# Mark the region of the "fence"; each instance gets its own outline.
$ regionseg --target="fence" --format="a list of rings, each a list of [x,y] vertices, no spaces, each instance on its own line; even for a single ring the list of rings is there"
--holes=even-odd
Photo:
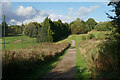
[[[35,38],[31,38],[27,36],[26,36],[22,33],[23,34],[9,35],[10,36],[6,37],[6,29],[5,31],[6,27],[5,21],[6,23],[5,18],[6,18],[4,14],[4,23],[5,24],[1,25],[1,28],[3,31],[3,35],[2,39],[0,39],[1,40],[0,44],[3,44],[1,46],[3,50],[17,49],[20,48],[18,49],[23,48],[30,46],[33,46],[37,44],[36,42],[35,44]],[[23,26],[22,27],[22,32],[23,30]],[[21,23],[23,24],[23,22]],[[9,18],[8,17],[8,19],[9,19]],[[2,28],[3,28],[4,29],[2,29]]]

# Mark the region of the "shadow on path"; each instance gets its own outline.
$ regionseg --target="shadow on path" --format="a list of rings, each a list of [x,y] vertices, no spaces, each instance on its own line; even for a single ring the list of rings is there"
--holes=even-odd
[[[66,79],[71,80],[73,80],[75,78],[76,70],[75,64],[76,56],[76,48],[70,48],[63,58],[64,59],[60,59],[62,60],[49,72],[44,76],[41,78],[44,80],[48,79],[48,80],[52,79],[53,80],[61,80],[62,77],[62,80],[65,80],[63,79],[67,80]],[[75,42],[76,41],[72,40],[72,45],[70,46],[75,47]]]

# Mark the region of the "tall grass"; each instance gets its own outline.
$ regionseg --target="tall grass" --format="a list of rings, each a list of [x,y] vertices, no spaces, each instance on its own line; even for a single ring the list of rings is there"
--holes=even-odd
[[[99,48],[100,48],[98,58],[96,63],[96,67],[95,67],[97,75],[100,76],[110,77],[114,78],[118,78],[120,75],[119,76],[120,66],[120,45],[119,47],[120,41],[114,41],[109,40],[105,42],[100,45]]]
[[[41,64],[51,61],[54,57],[55,59],[58,55],[62,55],[63,52],[67,49],[70,44],[67,42],[64,42],[60,43],[42,43],[41,45],[33,47],[31,47],[23,49],[18,49],[6,51],[3,51],[2,55],[3,54],[2,58],[3,60],[3,78],[15,78],[14,74],[15,75],[23,75],[21,74],[25,75],[25,73],[27,74],[32,72],[37,69],[41,66],[43,65]]]
[[[120,49],[120,45],[119,47],[120,42],[116,41],[110,41],[106,40],[108,41],[94,40],[88,40],[81,42],[78,44],[79,46],[80,51],[87,65],[87,69],[91,72],[91,78],[95,78],[93,79],[98,78],[96,79],[101,78],[119,78],[120,74],[119,76],[120,72],[119,74],[120,68],[120,63],[119,65],[120,59],[120,53],[119,55]]]

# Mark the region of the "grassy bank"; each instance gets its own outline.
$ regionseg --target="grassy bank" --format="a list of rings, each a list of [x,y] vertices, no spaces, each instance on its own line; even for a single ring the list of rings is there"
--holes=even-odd
[[[8,78],[6,79],[13,78],[19,79],[21,80],[22,77],[22,80],[25,79],[34,79],[39,78],[45,74],[47,72],[54,66],[56,65],[63,56],[63,55],[68,47],[69,47],[69,43],[65,42],[61,42],[63,43],[44,43],[39,46],[31,47],[23,49],[12,50],[8,51],[3,51],[3,79],[6,78],[4,79]]]
[[[61,54],[50,60],[46,62],[41,64],[42,66],[31,74],[29,76],[30,80],[37,79],[41,78],[53,68],[63,57],[67,52],[70,47],[68,48]]]
[[[77,70],[75,78],[79,80],[80,79],[89,79],[90,77],[90,72],[88,71],[86,63],[83,57],[80,52],[79,48],[77,46],[76,51],[76,70]]]
[[[75,40],[76,48],[76,68],[77,72],[75,78],[80,79],[85,79],[92,78],[93,74],[92,76],[92,71],[90,70],[94,70],[90,68],[93,66],[93,62],[91,60],[91,56],[92,58],[91,51],[94,55],[96,51],[97,52],[95,45],[96,46],[97,46],[99,42],[103,40],[107,37],[106,34],[110,34],[110,32],[104,31],[92,31],[86,34],[75,35],[71,35],[66,39],[62,41],[66,41],[70,42],[71,40]],[[83,51],[84,49],[85,51],[85,52]],[[85,56],[86,54],[86,58]]]
[[[29,48],[22,49],[19,47],[17,46],[20,46],[21,42],[15,43],[14,44],[18,44],[17,45],[16,49],[10,48],[10,43],[12,46],[13,44],[13,43],[11,44],[12,41],[8,41],[8,50],[13,51],[11,52],[15,57],[14,52],[19,54],[23,56],[32,52],[32,54],[34,53],[38,53],[33,55],[32,55],[33,60],[36,59],[34,60],[38,59],[39,60],[35,61],[35,66],[34,63],[31,63],[33,68],[34,67],[37,69],[30,73],[31,74],[25,73],[19,75],[25,75],[22,77],[32,78],[34,79],[39,78],[45,74],[47,72],[54,66],[56,65],[63,56],[63,54],[59,54],[60,52],[64,53],[64,52],[66,48],[66,43],[62,43],[65,41],[70,43],[70,44],[72,43],[71,40],[75,40],[76,50],[76,68],[77,72],[75,78],[79,79],[94,78],[95,78],[96,74],[95,71],[96,61],[98,57],[99,52],[98,49],[100,48],[96,47],[101,43],[106,40],[107,35],[105,34],[110,34],[110,32],[102,31],[92,31],[86,34],[75,35],[71,35],[67,38],[54,44],[55,43],[50,43],[40,44],[40,45],[37,43],[35,44],[40,46],[28,47],[29,46],[33,45],[32,44],[32,38],[25,38],[30,40],[26,41],[26,43],[24,40],[25,45],[29,44],[28,45],[28,46],[23,46]],[[38,55],[39,53],[39,57],[35,57],[34,59],[34,56]],[[25,64],[25,66],[28,66],[28,64]],[[61,44],[59,45],[54,45],[56,44]],[[11,57],[8,59],[12,59]],[[42,66],[38,66],[38,64],[40,65]],[[30,58],[30,57],[31,56],[27,57]],[[57,54],[59,55],[54,55]],[[7,52],[9,53],[9,51]],[[40,64],[39,62],[40,60]],[[27,63],[29,63],[28,61]],[[36,66],[37,64],[37,68]],[[31,68],[30,70],[32,70]],[[29,75],[26,75],[27,74]]]

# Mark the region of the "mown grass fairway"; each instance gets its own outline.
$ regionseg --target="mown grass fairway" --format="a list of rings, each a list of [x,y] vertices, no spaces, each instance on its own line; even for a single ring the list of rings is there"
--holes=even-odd
[[[9,37],[5,37],[5,48],[6,50],[12,50],[12,49],[21,49],[22,48],[22,40],[21,39],[22,38],[22,35],[18,35],[18,36],[9,36]],[[31,38],[25,35],[23,35],[23,48],[30,47],[30,46],[36,46],[36,45],[39,45],[40,43],[36,43],[36,39],[35,38]],[[2,47],[4,51],[4,39],[2,39]],[[34,39],[34,40],[33,39]],[[33,42],[34,41],[34,42]]]

